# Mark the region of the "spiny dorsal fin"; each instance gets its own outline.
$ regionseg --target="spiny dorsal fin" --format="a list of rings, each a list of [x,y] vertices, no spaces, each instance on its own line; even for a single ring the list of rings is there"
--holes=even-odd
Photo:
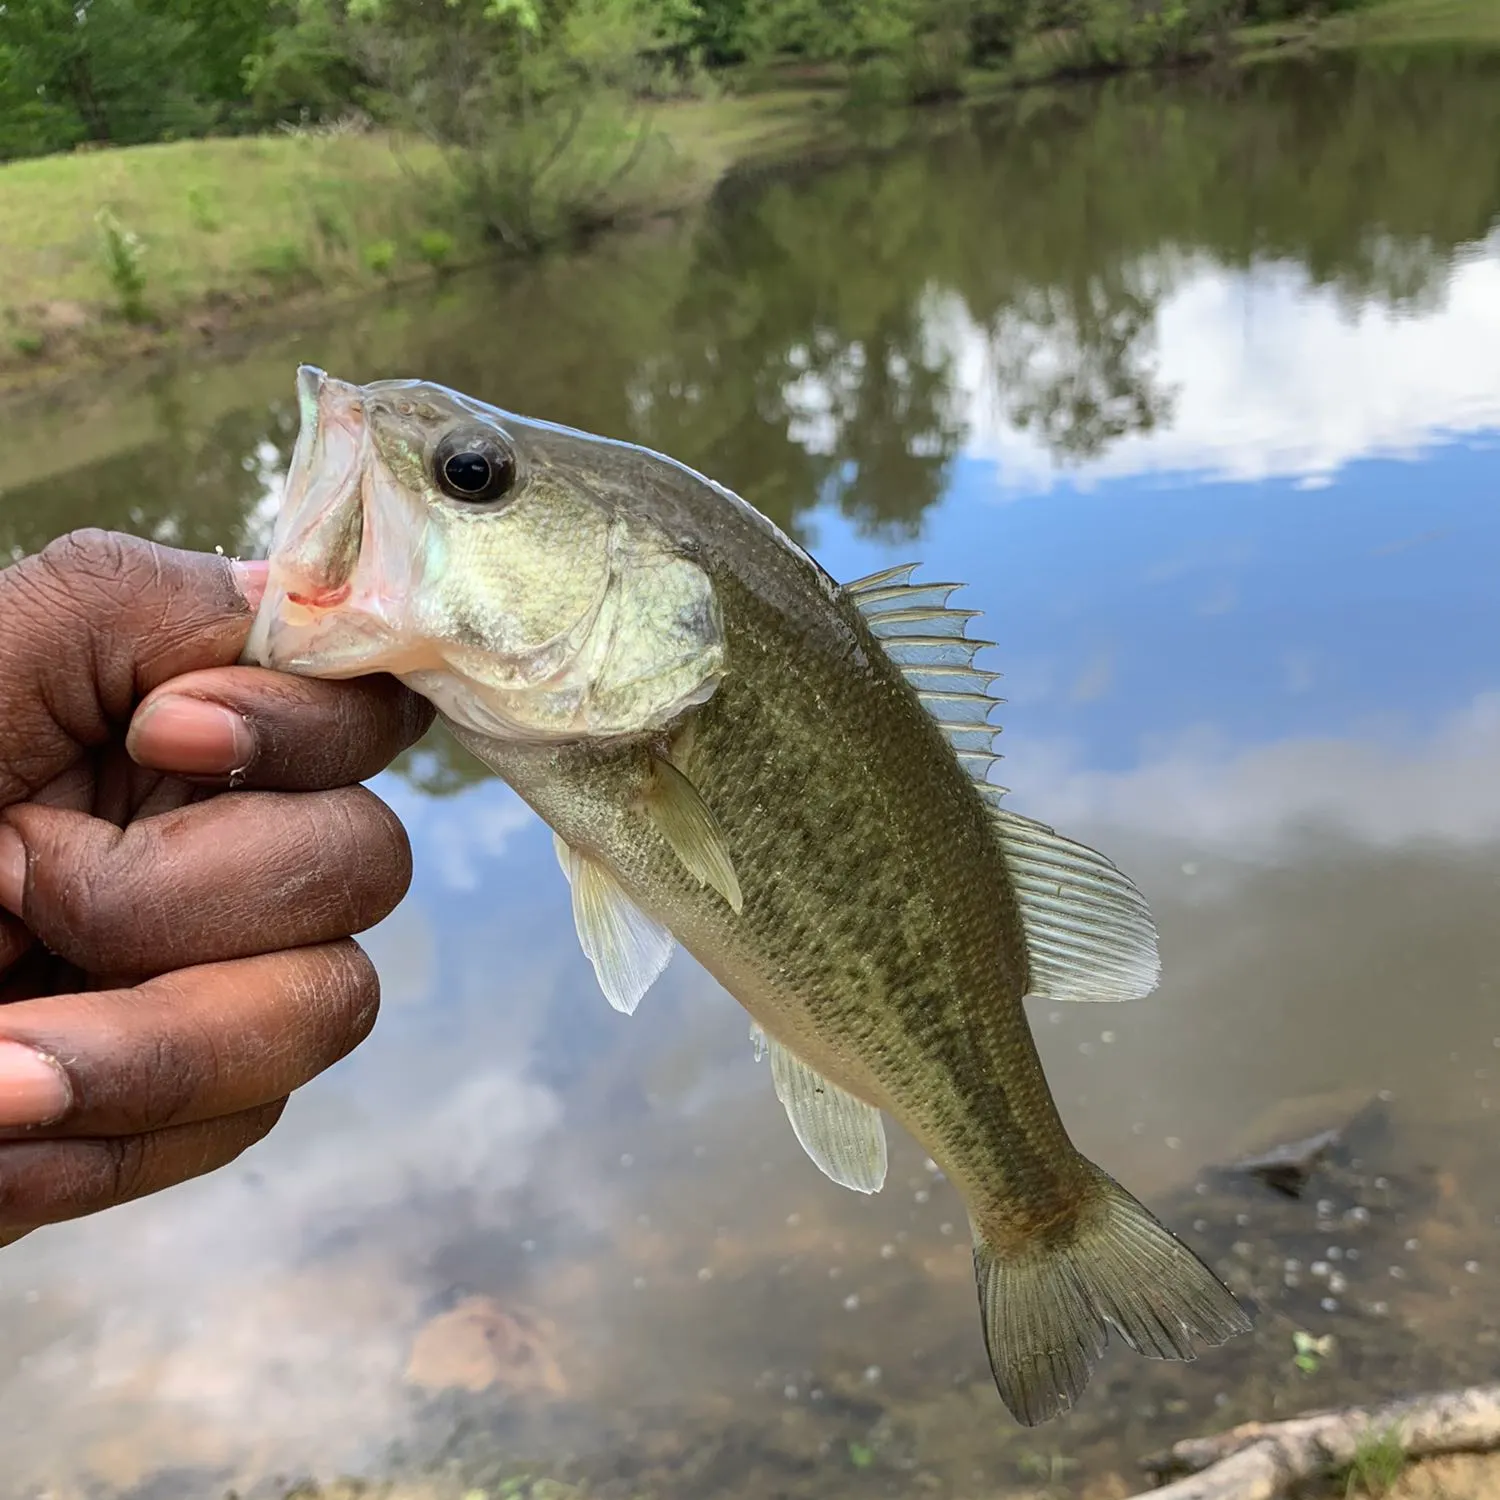
[[[966,625],[977,612],[947,608],[947,600],[960,584],[910,582],[916,564],[891,568],[844,586],[844,590],[939,725],[992,810],[1018,896],[1028,944],[1031,994],[1050,999],[1112,1001],[1140,998],[1155,988],[1160,972],[1155,929],[1145,900],[1133,884],[1103,855],[1067,839],[1046,826],[1003,810],[998,803],[1006,790],[988,781],[989,769],[1000,757],[989,747],[999,727],[989,723],[988,714],[999,701],[988,689],[997,675],[973,668],[973,655],[991,643],[967,637]]]
[[[645,795],[645,809],[656,827],[689,872],[701,883],[717,891],[737,915],[742,911],[742,895],[723,831],[693,783],[668,760],[653,759],[652,778]]]
[[[864,1194],[879,1192],[887,1171],[887,1150],[881,1112],[827,1081],[753,1023],[751,1037],[757,1062],[769,1051],[775,1089],[800,1144],[814,1163],[835,1182]]]
[[[1104,855],[1061,836],[1047,826],[998,807],[988,798],[1020,906],[1027,942],[1030,973],[1028,993],[1054,1000],[1119,1001],[1144,997],[1156,987],[1160,972],[1156,930],[1143,894]]]
[[[626,1015],[632,1014],[646,991],[665,968],[675,948],[675,940],[666,929],[639,909],[602,865],[575,850],[554,833],[554,845],[559,863],[570,882],[575,923],[583,950],[592,963],[602,989],[611,1006]]]
[[[980,612],[950,608],[946,600],[963,585],[948,582],[910,583],[916,563],[887,569],[845,585],[843,590],[943,731],[972,780],[987,786],[989,769],[1000,757],[991,747],[1000,727],[989,723],[989,713],[1002,701],[988,690],[998,675],[973,666],[973,656],[991,643],[966,636],[967,623]]]

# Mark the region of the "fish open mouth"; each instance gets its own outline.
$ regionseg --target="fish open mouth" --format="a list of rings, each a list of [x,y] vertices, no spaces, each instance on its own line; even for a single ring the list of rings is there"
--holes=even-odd
[[[346,639],[340,655],[367,656],[380,610],[371,611],[358,577],[370,534],[364,492],[370,456],[364,394],[358,386],[333,379],[316,366],[303,365],[296,374],[300,428],[284,484],[270,550],[268,585],[244,657],[269,667],[292,667],[306,660],[311,650],[326,656],[332,634]]]
[[[350,597],[353,585],[346,583],[332,588],[317,588],[306,592],[288,589],[285,596],[288,601],[308,609],[329,609],[336,608]]]
[[[366,390],[305,364],[296,373],[300,427],[284,484],[270,549],[268,583],[241,660],[251,665],[329,678],[430,669],[442,665],[441,653],[412,624],[426,557],[425,513],[419,498],[405,491],[383,459],[372,428]]]

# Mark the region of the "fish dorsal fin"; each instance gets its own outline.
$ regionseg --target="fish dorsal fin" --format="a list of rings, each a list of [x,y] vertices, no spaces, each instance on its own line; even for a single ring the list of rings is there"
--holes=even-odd
[[[1118,1001],[1140,998],[1154,990],[1160,974],[1156,929],[1143,894],[1102,854],[1065,838],[1047,826],[994,805],[996,798],[987,795],[1019,902],[1026,935],[1030,971],[1028,993],[1053,1000]]]
[[[1048,999],[1111,1001],[1139,998],[1155,988],[1160,970],[1154,923],[1142,894],[1107,858],[999,805],[1005,789],[987,780],[989,769],[1000,757],[989,746],[998,729],[987,716],[1001,700],[988,690],[998,675],[973,667],[974,654],[992,643],[967,637],[966,626],[976,612],[949,608],[947,600],[960,584],[910,582],[916,563],[884,570],[844,586],[844,591],[938,723],[986,800],[1001,836],[1026,931],[1030,972],[1029,992]]]
[[[910,582],[916,563],[881,571],[845,585],[844,591],[942,730],[972,780],[989,786],[989,769],[1000,757],[991,747],[1000,727],[989,723],[989,714],[1003,700],[990,693],[990,685],[1000,674],[974,667],[973,657],[991,643],[966,636],[967,623],[979,612],[949,607],[947,600],[962,584]]]
[[[717,891],[737,915],[741,912],[744,901],[723,830],[693,783],[668,760],[654,757],[651,778],[644,800],[648,816],[687,870],[701,883]]]
[[[668,930],[639,910],[609,872],[596,861],[576,851],[554,833],[554,845],[558,860],[570,882],[575,923],[583,950],[592,963],[605,996],[614,1009],[628,1015],[634,1012],[641,998],[666,967],[675,948],[675,940]]]
[[[757,1062],[769,1051],[774,1086],[798,1140],[812,1161],[833,1181],[861,1193],[873,1194],[882,1188],[887,1168],[887,1153],[883,1121],[879,1111],[823,1078],[755,1024],[750,1027]]]

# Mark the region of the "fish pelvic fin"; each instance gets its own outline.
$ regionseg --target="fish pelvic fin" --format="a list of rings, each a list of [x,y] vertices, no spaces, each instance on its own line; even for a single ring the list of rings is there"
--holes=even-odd
[[[1192,1360],[1195,1340],[1214,1347],[1252,1327],[1248,1313],[1206,1265],[1131,1195],[1090,1162],[1094,1185],[1068,1236],[1011,1250],[994,1247],[974,1224],[974,1263],[987,1352],[999,1394],[1018,1421],[1033,1427],[1071,1409],[1087,1385],[1113,1326],[1135,1352],[1158,1359]]]
[[[624,1014],[633,1014],[640,1000],[669,963],[677,943],[670,932],[636,906],[605,867],[570,846],[554,833],[555,854],[570,883],[575,924],[582,948],[595,969],[599,984],[612,1008]]]

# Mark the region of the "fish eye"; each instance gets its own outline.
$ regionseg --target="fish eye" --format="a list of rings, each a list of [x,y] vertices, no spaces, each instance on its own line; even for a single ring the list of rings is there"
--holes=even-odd
[[[516,467],[514,458],[508,449],[488,434],[471,432],[449,434],[439,444],[434,454],[435,477],[439,486],[450,498],[468,503],[483,503],[493,501],[505,495],[514,483]]]

